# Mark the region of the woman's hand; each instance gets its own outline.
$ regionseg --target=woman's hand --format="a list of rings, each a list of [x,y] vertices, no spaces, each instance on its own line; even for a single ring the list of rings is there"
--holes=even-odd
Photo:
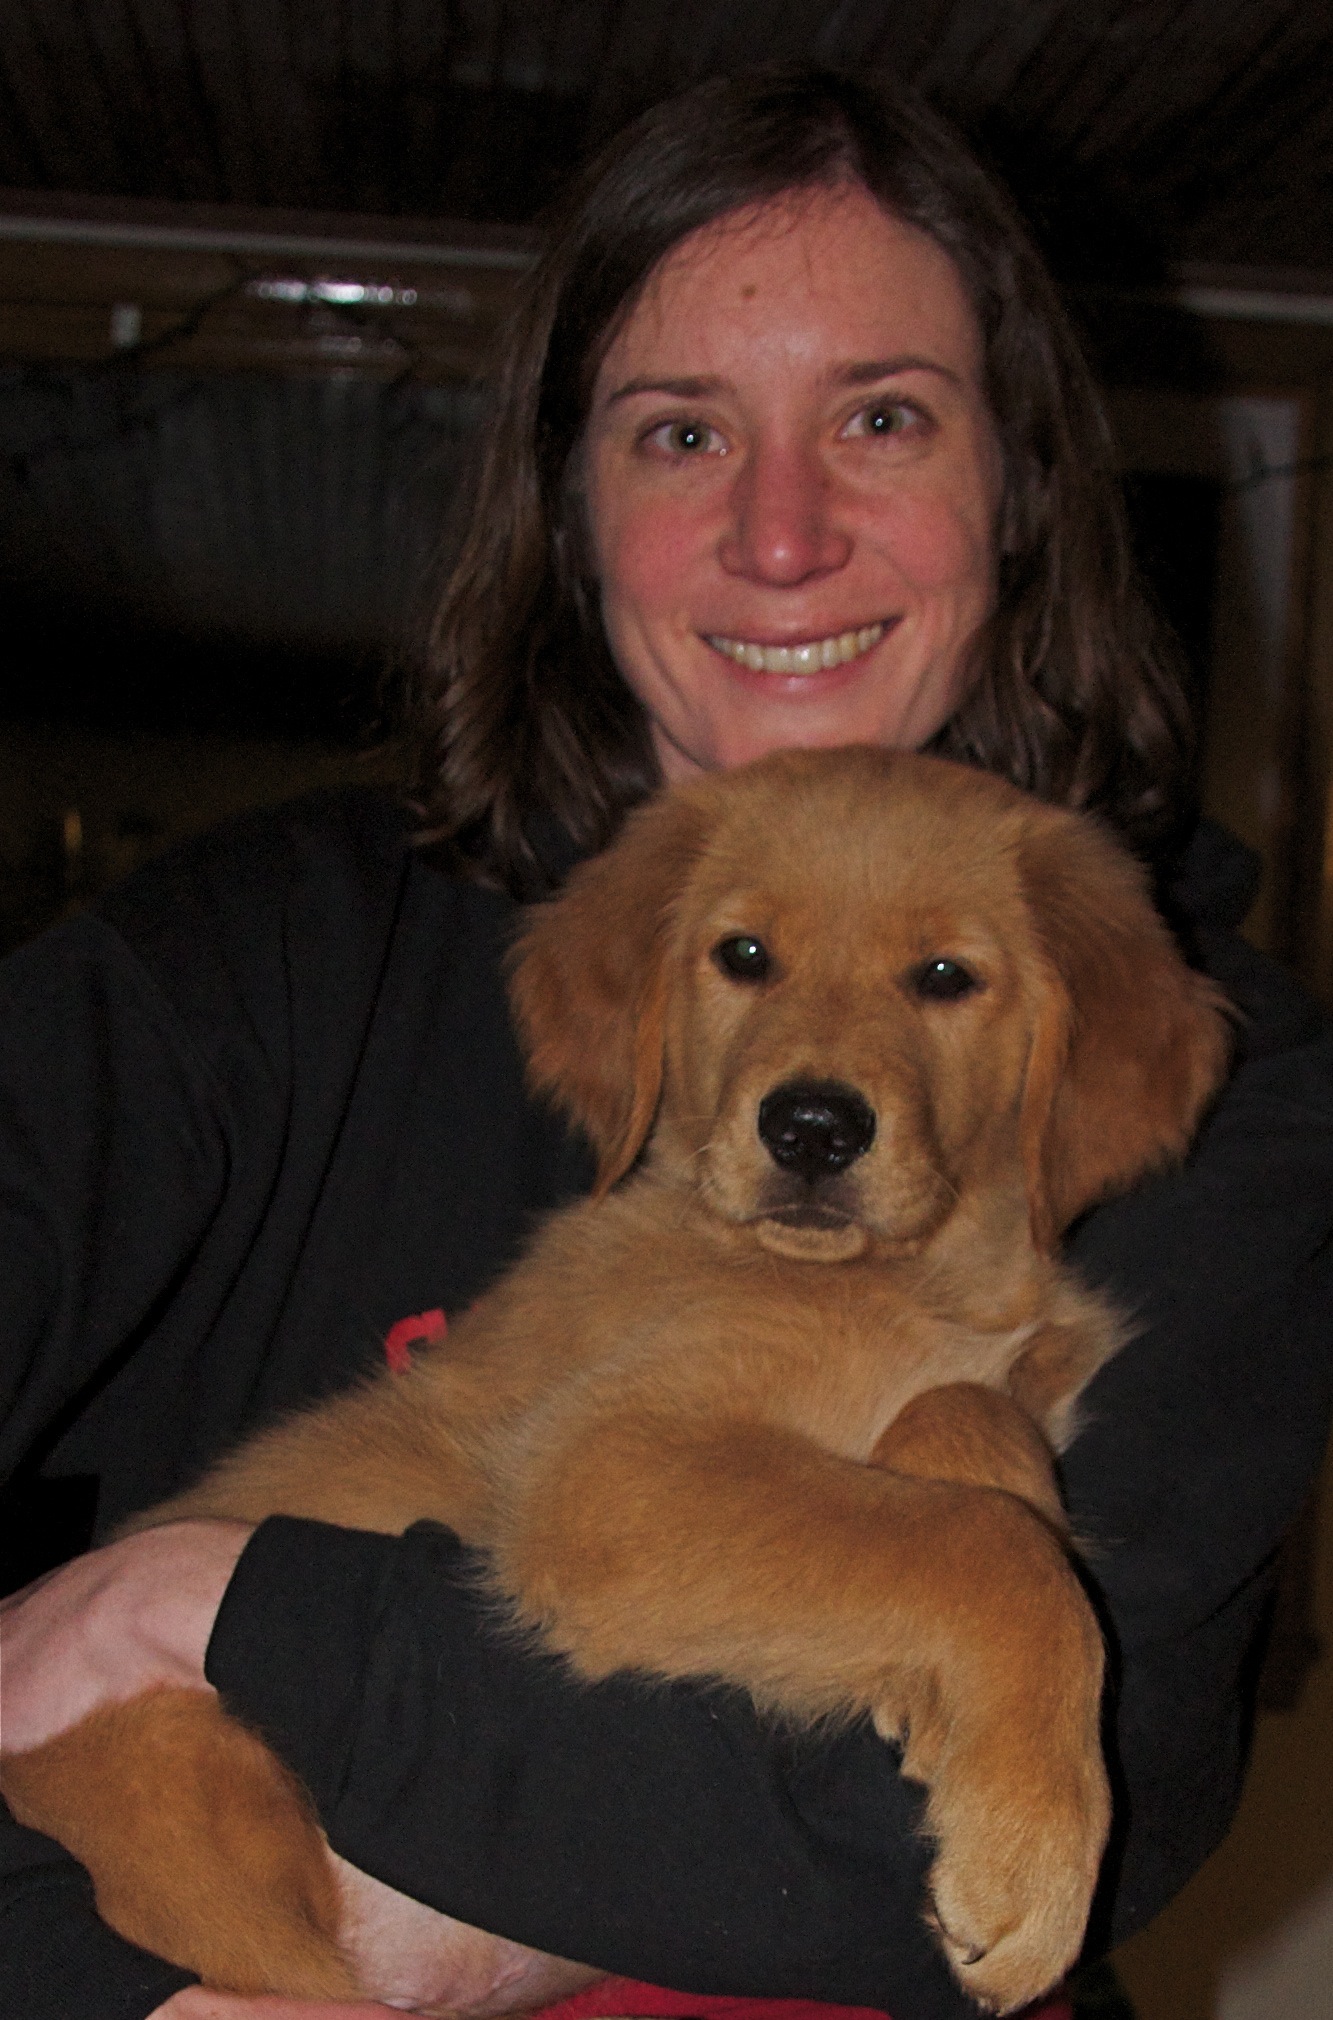
[[[208,1690],[202,1663],[218,1606],[251,1530],[239,1523],[191,1521],[163,1525],[94,1551],[49,1574],[0,1604],[0,1650],[4,1679],[3,1750],[17,1753],[45,1743],[102,1705],[126,1700],[159,1684]],[[373,2003],[310,2002],[267,1996],[252,1999],[191,1985],[169,1998],[150,2020],[397,2020],[393,2008]]]
[[[216,1613],[250,1531],[243,1523],[184,1520],[141,1532],[71,1562],[0,1605],[0,1654],[4,1671],[3,1750],[16,1753],[41,1745],[97,1709],[161,1685],[208,1690],[203,1664]],[[251,1998],[189,1986],[157,2008],[151,2020],[386,2020],[391,2011],[445,2012],[475,2020],[549,2003],[601,1975],[474,1929],[409,1898],[332,1855],[343,1904],[341,1940],[361,1982],[387,2004],[310,2002],[273,1996]]]
[[[96,1550],[50,1574],[0,1605],[0,1656],[4,1669],[3,1750],[18,1753],[46,1742],[103,1705],[124,1701],[158,1685],[208,1690],[202,1665],[216,1612],[251,1529],[238,1522],[190,1521],[164,1524]]]

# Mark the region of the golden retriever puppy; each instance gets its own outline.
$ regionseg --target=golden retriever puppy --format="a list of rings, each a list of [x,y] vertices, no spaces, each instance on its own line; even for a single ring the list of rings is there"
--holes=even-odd
[[[931,1919],[959,1980],[980,2002],[1005,2011],[1042,1994],[1077,1955],[1109,1820],[1099,1736],[1102,1640],[1070,1557],[1050,1456],[1072,1433],[1080,1390],[1121,1339],[1119,1319],[1061,1265],[1059,1235],[1090,1203],[1183,1152],[1226,1064],[1226,1025],[1217,991],[1185,966],[1149,903],[1140,871],[1098,827],[976,772],[919,757],[861,749],[784,753],[663,795],[526,923],[513,965],[513,1002],[535,1079],[589,1135],[601,1163],[596,1197],[554,1215],[520,1264],[411,1367],[269,1430],[150,1517],[303,1515],[390,1532],[435,1517],[487,1554],[496,1594],[579,1673],[725,1678],[784,1719],[868,1715],[928,1792]],[[338,1899],[322,1837],[295,1784],[207,1693],[166,1691],[96,1714],[64,1739],[6,1761],[2,1785],[17,1811],[85,1859],[112,1924],[223,1988],[346,1997],[358,1988],[338,1946]]]

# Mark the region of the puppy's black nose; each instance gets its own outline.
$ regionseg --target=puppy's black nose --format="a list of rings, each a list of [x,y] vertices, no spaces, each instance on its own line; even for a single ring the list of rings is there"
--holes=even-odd
[[[776,1163],[812,1183],[846,1168],[869,1148],[876,1131],[875,1113],[857,1091],[841,1082],[788,1083],[773,1090],[761,1102],[758,1115],[758,1134]]]

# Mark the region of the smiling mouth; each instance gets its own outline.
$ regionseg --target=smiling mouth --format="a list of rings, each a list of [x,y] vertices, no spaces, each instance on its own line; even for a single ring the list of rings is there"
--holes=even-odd
[[[788,645],[774,646],[716,635],[707,635],[706,641],[712,648],[751,671],[784,674],[809,674],[842,665],[871,650],[886,633],[886,622],[880,622],[827,637]]]

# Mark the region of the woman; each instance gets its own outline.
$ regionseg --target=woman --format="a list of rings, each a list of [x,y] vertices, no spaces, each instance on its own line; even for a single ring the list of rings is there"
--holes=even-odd
[[[1186,743],[1180,694],[1131,577],[1097,408],[1046,278],[1007,206],[949,132],[902,98],[824,76],[771,74],[707,85],[647,117],[590,173],[553,238],[507,349],[471,533],[444,604],[418,706],[417,808],[435,860],[408,851],[387,807],[363,798],[262,819],[152,871],[14,964],[6,1199],[12,1199],[12,1453],[101,1480],[100,1526],[162,1495],[242,1427],[353,1376],[404,1312],[465,1304],[511,1249],[526,1216],[584,1181],[580,1152],[523,1102],[498,979],[512,896],[547,890],[654,785],[785,745],[867,741],[940,750],[1107,817],[1155,863],[1182,926],[1249,1015],[1240,1069],[1188,1168],[1088,1217],[1070,1244],[1076,1261],[1134,1312],[1143,1330],[1100,1380],[1065,1471],[1076,1530],[1091,1539],[1119,1677],[1109,1750],[1121,1803],[1094,1940],[1129,1932],[1166,1900],[1224,1829],[1240,1778],[1247,1666],[1264,1610],[1269,1560],[1316,1466],[1328,1411],[1330,1044],[1299,995],[1233,936],[1247,878],[1215,836],[1176,861]],[[922,1928],[915,1797],[872,1736],[778,1742],[730,1697],[617,1683],[584,1693],[493,1639],[474,1612],[457,1546],[437,1531],[384,1540],[277,1522],[248,1539],[229,1525],[183,1525],[92,1555],[10,1614],[6,1744],[30,1745],[99,1701],[168,1680],[212,1680],[304,1774],[349,1873],[367,1978],[386,1998],[496,2010],[548,1997],[571,1982],[534,1949],[702,1991],[820,1994],[920,2019],[969,2011]],[[0,1893],[27,1964],[23,2012],[259,2020],[262,2004],[215,1999],[97,1932],[69,1861],[15,1832]],[[526,1947],[487,1944],[404,1899],[409,1893]]]

